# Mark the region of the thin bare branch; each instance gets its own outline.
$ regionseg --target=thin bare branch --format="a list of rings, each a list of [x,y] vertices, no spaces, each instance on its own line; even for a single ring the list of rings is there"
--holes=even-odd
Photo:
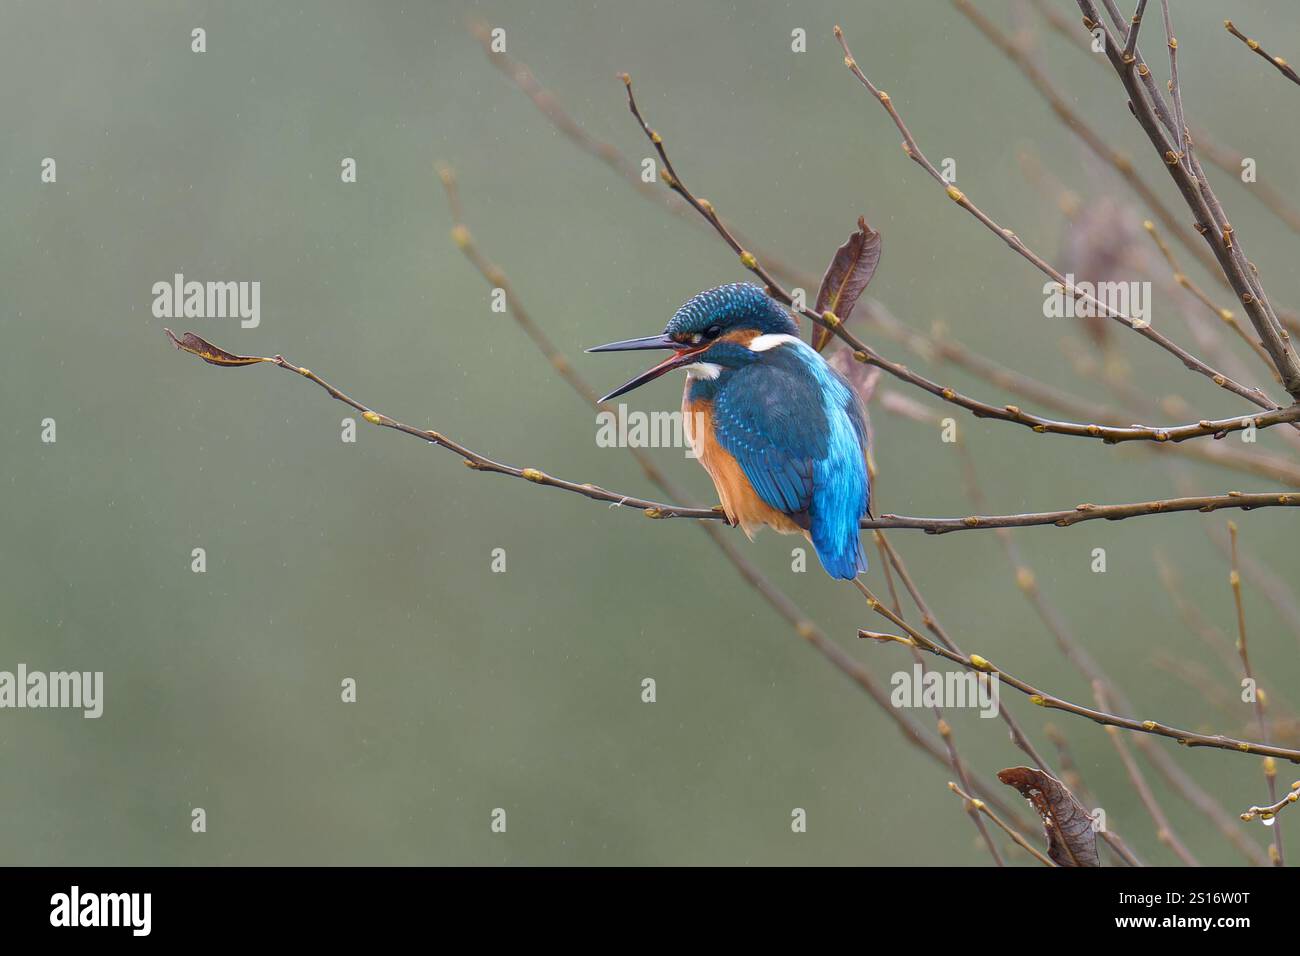
[[[1300,800],[1300,781],[1296,781],[1285,796],[1266,806],[1253,806],[1241,814],[1241,820],[1248,822],[1258,817],[1267,823],[1271,820],[1286,807]]]
[[[703,225],[690,208],[676,196],[642,180],[639,166],[625,155],[613,144],[595,137],[567,110],[553,91],[542,86],[528,65],[504,52],[492,50],[490,28],[480,20],[470,20],[468,27],[470,32],[483,47],[489,62],[518,87],[553,126],[580,149],[604,163],[638,192],[673,213],[695,224]],[[804,275],[768,250],[761,254],[774,273],[797,285],[808,288],[815,287],[816,281],[814,277]]]
[[[1159,234],[1153,222],[1149,220],[1143,222],[1144,229],[1150,236],[1171,270],[1173,280],[1203,305],[1217,318],[1230,328],[1246,345],[1252,349],[1268,369],[1275,380],[1280,384],[1281,376],[1272,364],[1268,354],[1259,341],[1244,330],[1232,310],[1217,305],[1200,287],[1196,285],[1182,269],[1172,251]]]
[[[869,607],[906,633],[906,637],[863,629],[859,630],[859,637],[914,646],[975,672],[996,675],[1000,681],[1027,696],[1033,704],[1086,718],[1100,724],[1173,739],[1186,747],[1206,747],[1240,753],[1275,757],[1300,764],[1300,751],[1257,742],[1246,741],[1219,734],[1204,734],[1175,727],[1158,721],[1133,719],[1076,704],[1041,690],[999,668],[978,654],[964,655],[951,651],[926,637],[880,602],[865,584],[855,581],[857,587],[867,599]]]
[[[1260,735],[1266,742],[1269,738],[1269,726],[1264,691],[1258,685],[1250,660],[1248,649],[1246,620],[1238,553],[1238,529],[1235,522],[1228,522],[1228,529],[1230,540],[1230,566],[1229,581],[1233,595],[1238,631],[1237,649],[1245,678],[1253,688],[1253,701]],[[1270,850],[1271,859],[1276,866],[1285,865],[1280,821],[1273,825],[1273,840]],[[1264,763],[1264,772],[1270,800],[1277,801],[1277,770],[1274,760],[1266,759]]]
[[[1174,831],[1159,801],[1155,796],[1123,739],[1117,727],[1105,727],[1133,786],[1156,825],[1158,840],[1170,848],[1186,866],[1201,866]],[[1100,709],[1107,710],[1108,706],[1102,684],[1098,681],[1093,684],[1094,696]]]
[[[1001,531],[998,536],[1015,571],[1016,583],[1067,659],[1090,683],[1102,682],[1124,710],[1131,711],[1135,708],[1119,687],[1072,635],[1061,613],[1051,605],[1039,587],[1036,578],[1009,532]],[[1134,742],[1170,786],[1184,799],[1206,817],[1219,832],[1254,865],[1267,865],[1268,858],[1253,841],[1244,835],[1232,816],[1198,783],[1177,765],[1172,756],[1148,737],[1139,735]],[[886,409],[919,421],[934,421],[938,416],[908,398],[887,391],[880,394],[880,402]],[[983,497],[970,454],[960,440],[956,446],[962,452],[963,484],[976,507],[982,507]]]
[[[1256,269],[1246,256],[1242,244],[1194,154],[1183,154],[1165,132],[1177,132],[1176,121],[1138,50],[1134,60],[1125,60],[1118,47],[1116,39],[1102,20],[1093,0],[1076,0],[1089,29],[1100,27],[1105,37],[1105,53],[1126,91],[1132,111],[1165,165],[1197,222],[1197,229],[1205,239],[1223,274],[1242,303],[1258,335],[1280,375],[1284,386],[1294,399],[1300,400],[1300,360],[1261,283]],[[1109,14],[1116,23],[1122,19],[1113,0],[1102,0]]]
[[[1209,132],[1193,123],[1188,123],[1188,132],[1202,154],[1214,164],[1239,182],[1245,155],[1241,150],[1216,141]],[[1288,195],[1265,181],[1257,179],[1249,185],[1248,191],[1263,207],[1283,221],[1293,232],[1300,233],[1300,211],[1293,206]],[[1085,54],[1088,61],[1104,65],[1089,49],[1090,38],[1079,36],[1076,24],[1054,7],[1051,0],[1029,0],[1053,31],[1070,41],[1072,47]],[[1293,333],[1300,334],[1300,325],[1286,320]],[[1227,280],[1216,271],[1216,279],[1227,287]],[[1279,317],[1285,317],[1279,309]]]
[[[1089,123],[1084,115],[1072,105],[1070,98],[1058,89],[1044,72],[1016,42],[968,0],[952,0],[953,4],[1021,73],[1048,104],[1053,113],[1088,149],[1116,172],[1169,232],[1208,270],[1217,271],[1217,264],[1198,238],[1169,207],[1136,169],[1130,156],[1118,149]],[[1137,31],[1131,31],[1135,42]]]
[[[1294,83],[1300,86],[1300,74],[1282,57],[1271,55],[1255,40],[1250,38],[1238,30],[1231,20],[1224,20],[1224,26],[1227,31],[1242,42],[1251,50],[1274,66],[1281,74]]]
[[[876,300],[864,300],[858,303],[864,319],[874,333],[905,348],[929,364],[951,364],[997,387],[1077,419],[1086,419],[1105,425],[1117,426],[1137,415],[1130,406],[1122,410],[1102,405],[1063,391],[1056,387],[1006,367],[976,352],[950,336],[946,329],[938,328],[928,335],[911,330]],[[1180,443],[1134,442],[1129,445],[1154,453],[1168,453],[1195,459],[1231,470],[1256,475],[1292,488],[1300,488],[1300,465],[1288,457],[1260,452],[1247,452],[1222,442],[1193,441]],[[1081,358],[1076,351],[1072,358]]]
[[[862,528],[904,528],[922,530],[932,534],[986,528],[1055,525],[1063,528],[1084,521],[1101,519],[1114,520],[1145,515],[1197,510],[1204,512],[1226,509],[1250,510],[1263,507],[1300,507],[1300,495],[1271,493],[1253,494],[1230,492],[1225,495],[1114,505],[1081,504],[1069,511],[993,516],[970,516],[963,518],[921,518],[891,515],[861,520]],[[664,503],[610,491],[597,485],[558,478],[533,467],[519,467],[496,461],[472,450],[437,431],[410,426],[360,404],[306,368],[299,367],[279,355],[253,359],[259,362],[268,362],[298,374],[322,387],[331,397],[358,410],[368,422],[416,437],[457,453],[472,470],[518,478],[618,506],[639,509],[652,519],[685,518],[726,520],[720,506],[704,509]],[[167,329],[163,330],[177,348],[197,354]]]
[[[1186,127],[1178,72],[1177,53],[1177,40],[1174,34],[1168,0],[1161,0],[1162,16],[1169,53],[1170,74],[1169,89],[1174,111],[1177,144],[1179,149],[1190,161],[1194,158],[1192,154],[1193,145]]]
[[[1035,847],[1025,838],[991,811],[984,801],[971,796],[954,782],[949,782],[948,786],[951,791],[961,798],[968,809],[972,808],[985,815],[1000,828],[1019,846],[1040,862],[1051,868],[1058,865]]]
[[[1166,499],[1157,501],[1116,505],[1079,504],[1071,510],[1010,515],[975,515],[962,518],[921,518],[886,514],[877,519],[864,519],[860,525],[865,528],[905,528],[922,530],[933,535],[966,530],[1012,528],[1049,525],[1067,527],[1089,520],[1118,520],[1148,515],[1189,511],[1210,512],[1226,508],[1291,507],[1300,506],[1300,495],[1271,493],[1253,494],[1230,492],[1224,495]]]
[[[925,156],[887,93],[879,89],[867,78],[853,55],[841,30],[836,26],[836,36],[844,51],[846,65],[850,71],[886,111],[903,138],[904,152],[922,167],[956,204],[969,213],[1023,258],[1059,285],[1064,292],[1085,303],[1098,315],[1119,322],[1178,358],[1186,367],[1208,378],[1216,384],[1264,408],[1277,408],[1256,388],[1248,388],[1215,369],[1149,325],[1111,308],[1078,288],[1062,273],[1030,248],[1015,232],[1002,226],[970,200],[966,194],[945,179],[937,168]],[[1297,385],[1295,398],[1300,399],[1300,366],[1297,366]]]
[[[1136,11],[1131,19],[1126,38],[1123,53],[1126,62],[1134,60],[1137,41],[1147,0],[1139,0]]]
[[[923,596],[899,554],[888,541],[883,532],[877,531],[875,537],[887,562],[897,573],[922,618],[923,625],[947,648],[957,653],[963,653],[940,623]],[[999,708],[999,715],[1008,726],[1012,742],[1027,755],[1037,767],[1050,775],[1055,775],[1051,767],[1037,751],[1009,710]]]

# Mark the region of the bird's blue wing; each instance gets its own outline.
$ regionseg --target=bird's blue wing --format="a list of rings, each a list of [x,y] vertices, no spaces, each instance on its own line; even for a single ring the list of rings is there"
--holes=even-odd
[[[800,368],[782,364],[757,363],[737,370],[725,387],[719,390],[713,409],[713,428],[718,444],[734,457],[761,500],[777,510],[796,517],[807,512],[813,501],[816,462],[826,457],[829,430],[821,392],[815,379]]]
[[[861,406],[853,389],[807,346],[793,345],[776,349],[762,361],[737,370],[716,397],[713,410],[714,433],[718,443],[734,457],[757,494],[770,506],[791,516],[808,533],[825,569],[834,577],[850,579],[868,567],[858,531],[859,520],[868,510],[870,489],[865,460],[866,430]]]

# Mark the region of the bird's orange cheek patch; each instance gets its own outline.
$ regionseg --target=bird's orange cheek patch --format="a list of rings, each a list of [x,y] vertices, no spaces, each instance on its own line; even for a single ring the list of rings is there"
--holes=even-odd
[[[756,329],[742,329],[726,333],[716,341],[732,342],[748,348],[750,343],[761,334]]]

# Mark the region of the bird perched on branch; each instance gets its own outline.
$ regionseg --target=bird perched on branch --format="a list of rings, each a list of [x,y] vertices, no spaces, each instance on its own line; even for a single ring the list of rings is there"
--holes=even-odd
[[[682,410],[692,448],[713,481],[728,520],[750,535],[765,525],[784,533],[804,533],[830,576],[850,580],[868,567],[859,535],[859,520],[870,511],[870,489],[866,459],[867,433],[862,406],[853,388],[812,348],[799,338],[797,325],[786,310],[757,286],[738,282],[699,293],[679,308],[662,334],[597,346],[588,352],[664,349],[673,352],[668,358],[608,394],[602,402],[624,394],[676,368],[687,370]]]

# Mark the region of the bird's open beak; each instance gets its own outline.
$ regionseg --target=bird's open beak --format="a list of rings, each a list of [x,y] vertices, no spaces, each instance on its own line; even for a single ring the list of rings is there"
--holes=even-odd
[[[675,354],[632,379],[599,400],[602,403],[624,394],[673,370],[693,363],[698,355],[706,349],[711,342],[698,346],[688,346],[674,340],[668,336],[664,334],[615,342],[587,349],[588,352],[626,351],[635,350],[664,349],[674,350]]]

